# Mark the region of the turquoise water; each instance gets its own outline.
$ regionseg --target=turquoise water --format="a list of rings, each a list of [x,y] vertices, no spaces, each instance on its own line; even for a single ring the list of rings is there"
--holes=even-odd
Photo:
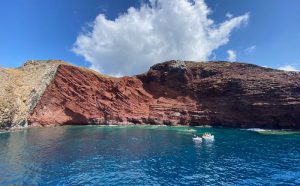
[[[300,134],[296,132],[281,132],[267,131],[257,132],[235,129],[222,129],[206,128],[138,126],[132,127],[69,126],[65,127],[45,128],[34,128],[20,131],[0,133],[0,185],[274,185],[278,184],[285,185],[300,185]],[[205,132],[210,132],[215,135],[215,141],[211,143],[204,142],[196,145],[192,140],[194,133],[199,135]]]

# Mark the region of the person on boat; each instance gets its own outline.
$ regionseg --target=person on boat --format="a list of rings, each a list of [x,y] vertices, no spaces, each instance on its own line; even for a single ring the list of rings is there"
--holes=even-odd
[[[213,140],[214,136],[211,134],[206,132],[206,134],[205,132],[202,136],[202,138],[206,139],[210,139]]]
[[[211,134],[206,132],[203,134],[203,137],[211,137]]]

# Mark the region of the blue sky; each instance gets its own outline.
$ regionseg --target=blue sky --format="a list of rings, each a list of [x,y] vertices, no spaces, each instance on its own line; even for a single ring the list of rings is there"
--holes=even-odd
[[[141,1],[127,0],[13,0],[0,0],[0,21],[1,25],[0,34],[0,65],[3,67],[15,67],[19,66],[27,60],[32,59],[61,59],[77,65],[96,68],[101,71],[102,67],[106,73],[110,73],[110,68],[105,69],[103,66],[110,65],[110,61],[98,65],[94,60],[101,59],[101,52],[88,62],[89,51],[74,52],[74,45],[80,35],[88,36],[87,31],[96,30],[91,24],[99,14],[104,14],[107,20],[114,20],[121,15],[126,15],[128,7],[134,7],[138,10],[141,5]],[[208,16],[217,26],[231,17],[242,16],[249,12],[249,17],[246,24],[242,24],[230,32],[229,40],[227,44],[223,44],[212,51],[213,54],[209,56],[209,59],[223,60],[228,60],[228,51],[233,51],[236,56],[236,60],[276,68],[283,67],[289,65],[295,68],[300,69],[300,0],[242,0],[206,0],[205,2],[211,12]],[[113,60],[116,58],[103,58],[107,60]],[[81,50],[89,50],[85,48],[80,47]],[[146,67],[141,67],[137,73],[139,73],[141,69]],[[137,58],[139,62],[143,58]],[[154,61],[155,64],[161,61]],[[128,65],[124,62],[123,66]],[[116,68],[115,64],[112,68]],[[120,73],[117,71],[112,73]]]

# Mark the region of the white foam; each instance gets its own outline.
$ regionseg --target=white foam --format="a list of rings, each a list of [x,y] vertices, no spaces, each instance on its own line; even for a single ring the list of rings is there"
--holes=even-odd
[[[250,131],[259,132],[271,131],[272,130],[268,130],[259,128],[251,128],[247,129],[243,129],[241,130],[246,130]]]

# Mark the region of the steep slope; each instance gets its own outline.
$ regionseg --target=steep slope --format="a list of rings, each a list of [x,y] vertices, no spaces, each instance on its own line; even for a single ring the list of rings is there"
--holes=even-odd
[[[217,62],[204,63],[184,62],[178,62],[174,61],[156,65],[152,67],[148,73],[139,77],[144,81],[145,89],[154,93],[155,97],[159,97],[176,93],[173,97],[185,95],[197,101],[199,110],[197,110],[198,114],[195,114],[191,124],[199,125],[204,123],[216,125],[235,127],[250,127],[273,128],[300,128],[300,73],[294,72],[287,72],[260,67],[255,65],[239,63]]]
[[[70,124],[159,124],[176,125],[180,124],[187,125],[210,125],[236,127],[286,128],[300,128],[300,74],[295,72],[285,72],[242,63],[214,62],[208,62],[198,63],[192,62],[170,61],[153,66],[147,73],[131,77],[116,78],[104,76],[85,69],[63,64],[59,65],[56,75],[46,89],[37,105],[28,118],[29,124],[38,124],[47,125],[58,124],[62,125]]]
[[[43,125],[52,124],[143,124],[180,124],[181,119],[183,124],[187,124],[190,120],[184,115],[181,116],[180,112],[186,111],[189,109],[196,110],[196,102],[185,96],[174,98],[163,97],[159,98],[154,98],[152,94],[144,90],[143,82],[136,77],[115,78],[98,75],[94,73],[71,66],[67,66],[61,65],[53,82],[48,88],[44,94],[41,100],[32,114],[29,118],[30,123],[45,124]],[[159,110],[160,106],[163,109]]]
[[[0,128],[19,126],[26,126],[28,114],[34,109],[42,94],[50,83],[54,77],[59,64],[64,63],[61,61],[53,61],[49,60],[44,62],[40,61],[29,61],[19,68],[13,69],[0,69],[0,86],[1,84],[0,93]]]

